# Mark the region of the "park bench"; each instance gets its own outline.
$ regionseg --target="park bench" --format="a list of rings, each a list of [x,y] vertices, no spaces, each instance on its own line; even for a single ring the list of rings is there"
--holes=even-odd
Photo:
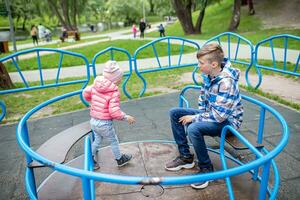
[[[73,41],[79,41],[80,39],[80,33],[77,32],[79,31],[67,31],[67,34],[64,35],[60,37],[60,40],[63,42],[68,41],[66,42]]]

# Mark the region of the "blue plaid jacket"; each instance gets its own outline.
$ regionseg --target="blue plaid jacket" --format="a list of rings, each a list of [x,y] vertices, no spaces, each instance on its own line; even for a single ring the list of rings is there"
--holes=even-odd
[[[203,112],[194,116],[193,118],[193,122],[205,121],[210,122],[218,122],[220,123],[226,120],[228,120],[232,126],[236,129],[240,128],[243,118],[243,107],[241,101],[241,97],[240,92],[238,86],[238,82],[240,71],[237,69],[232,68],[230,62],[227,62],[219,76],[211,78],[211,77],[203,74],[203,84],[200,93],[198,102],[199,108]]]

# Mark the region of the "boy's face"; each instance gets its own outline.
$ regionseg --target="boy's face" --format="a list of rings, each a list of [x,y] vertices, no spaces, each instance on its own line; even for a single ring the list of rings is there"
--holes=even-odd
[[[198,66],[200,69],[200,71],[207,75],[212,75],[213,70],[217,67],[218,63],[213,61],[214,62],[209,62],[205,54],[205,56],[200,57],[198,60]]]

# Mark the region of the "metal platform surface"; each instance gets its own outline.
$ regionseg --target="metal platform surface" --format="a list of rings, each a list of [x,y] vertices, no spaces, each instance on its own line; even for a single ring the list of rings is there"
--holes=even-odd
[[[133,160],[126,166],[119,168],[114,160],[110,147],[102,148],[99,153],[100,168],[98,172],[104,173],[137,176],[178,176],[197,173],[198,169],[196,166],[192,169],[175,172],[166,171],[164,168],[165,163],[176,157],[177,153],[176,145],[172,144],[144,142],[138,143],[121,144],[121,152],[133,154]],[[187,185],[161,186],[151,186],[133,185],[125,185],[100,182],[95,182],[96,198],[99,199],[126,200],[139,199],[153,199],[164,200],[183,199],[187,200],[192,199],[229,199],[226,185],[224,180],[217,180],[210,183],[209,187],[203,190],[196,190]],[[53,172],[42,184],[38,193],[39,199],[82,199],[82,183],[80,178],[70,176],[57,172]],[[235,199],[257,199],[259,185],[257,182],[253,182],[249,173],[237,176],[231,178],[235,194]],[[221,170],[221,165],[219,155],[210,152],[210,155],[216,171]],[[83,156],[79,156],[67,165],[77,168],[83,169]],[[227,166],[232,167],[237,165],[229,160]]]

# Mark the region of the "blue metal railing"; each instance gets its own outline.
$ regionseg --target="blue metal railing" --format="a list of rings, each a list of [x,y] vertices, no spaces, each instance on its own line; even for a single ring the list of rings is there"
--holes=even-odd
[[[27,120],[36,112],[44,107],[61,100],[73,96],[81,94],[82,90],[80,90],[56,97],[37,106],[24,115],[24,116],[20,121],[17,128],[17,139],[20,146],[25,152],[28,167],[33,159],[57,171],[82,178],[83,182],[84,197],[87,199],[93,199],[95,189],[91,180],[97,181],[114,183],[135,185],[138,184],[150,184],[154,185],[158,184],[165,185],[189,184],[201,181],[221,179],[227,179],[232,176],[248,172],[252,172],[261,166],[265,166],[262,176],[258,176],[258,181],[262,182],[261,190],[262,195],[260,194],[259,199],[264,199],[260,197],[267,194],[263,191],[269,191],[270,199],[274,199],[278,190],[279,181],[275,181],[274,185],[272,189],[266,188],[266,178],[268,182],[267,172],[269,172],[269,167],[270,163],[282,150],[287,143],[289,131],[286,123],[282,116],[276,111],[270,107],[260,102],[249,97],[243,96],[243,99],[260,106],[275,116],[278,120],[282,127],[282,139],[276,147],[270,153],[264,148],[265,155],[258,152],[239,132],[232,130],[235,135],[253,152],[258,155],[256,160],[242,165],[240,161],[235,161],[242,166],[226,169],[225,161],[228,157],[224,155],[224,142],[221,143],[221,148],[220,155],[224,169],[224,170],[206,174],[196,175],[157,177],[124,176],[109,174],[97,173],[90,171],[93,165],[91,157],[90,146],[90,140],[88,137],[85,141],[85,156],[84,169],[73,168],[65,165],[53,162],[37,154],[30,146],[27,125]],[[37,199],[36,193],[36,188],[33,170],[32,168],[27,167],[26,174],[26,187],[31,199]],[[274,164],[276,163],[271,163],[274,171],[275,180],[279,180],[278,175],[278,171]],[[232,188],[230,186],[230,181],[227,181],[228,190],[232,192]],[[220,140],[223,141],[225,136],[224,129]],[[234,199],[232,195],[230,199]],[[232,127],[225,127],[230,129]]]
[[[184,67],[197,66],[197,62],[182,63],[182,57],[184,52],[184,48],[185,46],[189,46],[194,47],[196,51],[200,49],[200,46],[195,42],[194,41],[178,37],[172,36],[167,36],[169,37],[165,37],[154,40],[138,48],[135,52],[133,56],[134,68],[137,75],[143,83],[143,87],[139,94],[139,97],[143,96],[145,92],[147,87],[147,83],[145,78],[141,74],[146,73],[160,71],[171,69],[180,68]],[[151,45],[157,62],[157,67],[151,67],[151,69],[139,69],[139,67],[137,61],[137,57],[142,53],[144,49],[150,47]],[[155,45],[159,43],[160,42],[167,42],[167,52],[168,62],[166,66],[162,66],[161,62],[158,55]],[[173,56],[171,50],[171,45],[173,41],[176,41],[181,43],[181,45],[178,57],[176,64],[172,64],[171,56]],[[194,75],[195,75],[193,72],[193,80],[195,80]]]
[[[257,139],[257,143],[262,144],[263,133],[265,116],[265,111],[268,111],[280,122],[282,130],[282,139],[276,147],[270,152],[265,148],[262,148],[263,154],[251,144],[248,141],[243,135],[230,126],[224,127],[221,134],[220,153],[220,157],[222,164],[224,170],[228,170],[227,168],[224,151],[226,134],[228,133],[227,129],[238,138],[244,145],[248,147],[250,151],[256,155],[256,159],[250,163],[256,162],[261,159],[265,160],[262,165],[263,167],[262,176],[259,176],[257,168],[252,168],[253,180],[257,180],[257,179],[261,182],[259,195],[258,199],[262,200],[266,198],[266,193],[267,191],[271,199],[275,199],[278,192],[279,186],[279,173],[276,165],[273,159],[279,154],[286,145],[288,141],[289,134],[289,130],[287,124],[285,120],[276,110],[265,104],[259,101],[249,97],[242,95],[242,99],[261,107],[259,125]],[[186,91],[193,89],[199,90],[202,88],[199,86],[186,86],[181,92],[179,96],[179,106],[182,108],[185,102],[186,107],[190,107],[188,100],[184,96]],[[273,184],[273,189],[269,188],[268,184],[270,169],[270,165],[272,165],[275,180]],[[230,199],[234,199],[233,191],[230,180],[230,176],[226,177],[226,182]],[[234,168],[229,170],[234,170]]]
[[[96,63],[98,58],[102,55],[103,55],[108,52],[110,53],[110,60],[114,60],[114,52],[120,52],[126,55],[128,59],[126,60],[128,60],[129,72],[125,73],[124,74],[124,75],[126,78],[123,84],[122,83],[122,88],[125,95],[130,99],[132,98],[130,94],[127,91],[126,87],[129,80],[133,72],[132,62],[132,58],[130,54],[127,50],[121,48],[113,47],[109,47],[99,52],[93,57],[91,66],[93,69],[93,74],[94,78],[96,77],[97,73]]]
[[[275,35],[265,39],[257,43],[254,50],[254,56],[253,65],[258,73],[259,77],[258,82],[254,87],[256,90],[261,85],[262,81],[262,74],[260,69],[262,69],[281,73],[290,75],[299,76],[300,76],[300,73],[298,69],[300,58],[300,51],[298,50],[289,50],[291,51],[295,51],[295,58],[288,59],[287,53],[288,49],[288,41],[294,40],[299,41],[299,46],[300,44],[300,37],[298,36],[291,35],[287,34],[282,34],[278,35]],[[258,56],[260,55],[260,49],[262,49],[263,48],[269,48],[271,52],[272,59],[272,66],[268,66],[260,64]],[[283,65],[280,69],[277,65],[276,53],[275,50],[282,51],[283,51]],[[274,41],[280,41],[278,40],[283,40],[284,45],[283,49],[276,49],[274,46]],[[253,87],[250,83],[248,79],[248,73],[250,69],[249,67],[246,71],[246,77],[247,83],[248,85]],[[287,67],[288,62],[293,63],[295,64],[293,68],[289,69]],[[269,47],[265,46],[269,45]]]
[[[270,152],[264,148],[259,153],[238,131],[231,130],[256,156],[256,160],[246,164],[244,164],[233,158],[224,155],[224,147],[222,141],[220,153],[210,149],[210,151],[220,154],[224,170],[203,175],[194,175],[174,177],[151,177],[123,176],[108,174],[95,173],[91,171],[92,163],[90,152],[90,139],[86,137],[85,144],[85,159],[84,170],[77,169],[53,162],[42,157],[31,149],[29,139],[27,127],[27,121],[30,116],[42,108],[48,105],[66,98],[77,95],[81,95],[82,89],[54,98],[43,103],[34,108],[25,114],[18,125],[17,134],[18,143],[25,152],[28,167],[33,160],[36,160],[55,170],[74,176],[81,177],[83,181],[84,198],[89,199],[94,199],[94,186],[93,181],[99,181],[123,184],[160,184],[164,185],[185,184],[208,180],[225,179],[231,199],[234,199],[229,177],[248,172],[253,173],[253,179],[261,182],[261,187],[259,196],[260,200],[268,192],[270,199],[275,199],[279,186],[279,176],[277,168],[273,158],[279,154],[287,143],[289,131],[285,121],[278,112],[266,105],[249,97],[243,96],[243,99],[261,107],[257,142],[261,143],[263,139],[263,135],[265,112],[267,111],[274,115],[282,125],[282,139],[276,147]],[[139,78],[143,81],[144,87],[139,96],[143,95],[146,89],[147,84],[142,75],[145,73],[196,65],[198,63],[182,64],[182,57],[184,50],[184,46],[187,42],[199,49],[199,45],[195,42],[180,38],[174,37],[166,37],[151,42],[141,47],[135,51],[133,59],[125,49],[111,47],[97,53],[94,57],[90,65],[86,58],[80,54],[54,49],[44,49],[40,48],[19,52],[1,59],[0,63],[11,59],[17,70],[25,86],[19,90],[6,90],[6,92],[0,91],[0,94],[5,94],[43,88],[66,85],[67,83],[59,83],[60,72],[63,58],[65,54],[76,56],[82,58],[87,66],[87,78],[83,80],[84,88],[90,79],[89,66],[93,68],[93,75],[96,76],[96,61],[99,56],[110,51],[110,58],[114,60],[114,50],[127,54],[129,65],[129,73],[125,75],[128,77],[123,84],[123,90],[126,96],[130,99],[130,95],[126,90],[126,84],[132,73],[132,61],[135,70]],[[234,33],[225,33],[214,37],[207,41],[207,43],[215,40],[221,44],[221,37],[227,36],[229,59],[233,62],[248,65],[247,71],[254,65],[253,60],[254,53],[257,61],[257,49],[263,42],[259,43],[254,50],[250,42],[244,38]],[[33,52],[37,52],[38,58],[38,68],[40,76],[40,86],[30,87],[23,75],[18,64],[16,57],[22,54]],[[60,53],[57,76],[55,84],[45,84],[42,74],[42,64],[39,57],[41,51],[51,51]],[[140,70],[137,65],[137,57],[144,48],[151,46],[157,61],[158,67],[152,69]],[[37,192],[33,168],[26,167],[26,188],[31,199],[37,199]],[[156,50],[155,43],[165,40],[168,44],[168,66],[162,66]],[[175,65],[172,65],[170,44],[173,39],[182,42],[178,60]],[[245,42],[250,48],[250,62],[240,61],[238,58],[241,42]],[[274,182],[272,188],[268,187],[269,173],[270,166],[272,166],[274,173]],[[232,160],[241,165],[227,170],[226,159]],[[233,49],[231,45],[232,37],[238,40],[234,57],[230,56]],[[189,105],[189,103],[183,96],[184,92],[190,88],[184,88],[180,96],[180,102]],[[0,101],[0,105],[3,113],[0,118],[5,116],[5,104]],[[257,169],[263,165],[263,172],[261,177]],[[298,57],[294,71],[297,70],[299,63],[299,55]],[[67,84],[74,84],[80,82],[75,81],[71,81]],[[224,139],[226,133],[223,131],[221,141]],[[196,84],[194,77],[195,69],[192,76]],[[199,86],[192,86],[198,89]],[[230,126],[225,129],[232,129]],[[260,79],[262,74],[259,74]],[[257,69],[262,67],[258,66]],[[285,52],[285,58],[287,53]]]
[[[0,62],[4,63],[13,64],[19,75],[24,85],[23,87],[11,89],[4,90],[0,90],[0,95],[2,95],[20,92],[47,88],[56,87],[74,84],[82,83],[82,89],[87,85],[90,78],[89,67],[89,63],[86,57],[81,54],[76,53],[57,49],[45,48],[36,48],[32,49],[20,51],[7,56],[0,59]],[[70,81],[59,82],[63,58],[65,54],[76,58],[80,58],[85,65],[85,69],[86,73],[82,75],[85,76],[83,79],[74,80]],[[30,53],[36,53],[36,55],[40,80],[40,84],[35,86],[31,86],[24,76],[20,67],[19,64],[23,60],[17,61],[18,57],[25,54],[29,54]],[[43,69],[42,65],[40,52],[43,53],[48,53],[52,54],[55,53],[59,53],[60,55],[56,77],[55,82],[53,83],[45,83],[43,76]],[[6,107],[4,102],[0,101],[0,105],[2,109],[2,112],[0,116],[0,123],[6,115]],[[81,94],[80,97],[81,101],[86,105],[88,105],[84,99]]]

